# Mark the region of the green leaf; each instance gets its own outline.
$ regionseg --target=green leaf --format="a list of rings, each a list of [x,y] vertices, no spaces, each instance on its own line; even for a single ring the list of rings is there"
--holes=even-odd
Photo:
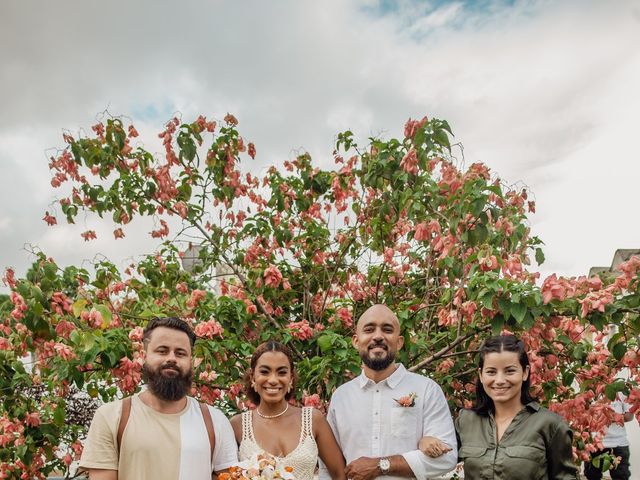
[[[612,401],[614,401],[616,397],[617,392],[614,386],[615,385],[610,384],[605,386],[605,394],[608,399]]]
[[[74,316],[78,318],[79,318],[81,313],[84,309],[88,303],[87,300],[83,299],[79,299],[74,302],[72,306]]]
[[[499,335],[501,332],[504,326],[505,320],[504,316],[501,314],[497,314],[492,320],[492,334],[495,335]]]
[[[57,267],[55,263],[50,262],[46,262],[48,263],[45,263],[44,268],[45,277],[50,280],[55,280],[57,271]]]
[[[535,258],[538,265],[540,265],[545,262],[545,257],[543,252],[541,248],[536,248],[535,254]]]
[[[54,411],[54,417],[53,415],[54,423],[54,424],[60,427],[64,426],[65,420],[65,407],[63,401],[56,406],[56,407]]]
[[[562,378],[563,385],[568,387],[571,386],[575,378],[575,374],[568,370],[564,372],[563,371]]]
[[[328,334],[324,334],[317,339],[318,346],[319,346],[322,353],[326,353],[327,352],[331,349],[332,345],[332,338],[333,336]]]
[[[98,312],[100,312],[103,318],[103,322],[101,326],[102,329],[106,328],[110,325],[112,318],[112,314],[108,307],[104,305],[96,305],[95,308]]]
[[[523,320],[527,312],[527,306],[521,303],[513,303],[511,307],[511,313],[518,323],[522,323]]]
[[[511,313],[511,302],[503,297],[499,297],[497,301],[497,304],[504,317],[508,317]]]

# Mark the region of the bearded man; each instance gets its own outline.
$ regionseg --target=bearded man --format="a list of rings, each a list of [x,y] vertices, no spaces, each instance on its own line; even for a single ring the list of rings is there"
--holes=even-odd
[[[373,305],[359,319],[351,342],[358,351],[363,363],[361,375],[338,388],[332,396],[327,418],[347,462],[346,477],[352,480],[366,480],[378,477],[424,479],[445,473],[453,469],[457,462],[457,445],[453,421],[444,395],[440,387],[429,378],[407,371],[403,365],[395,362],[396,353],[403,345],[398,317],[385,305]],[[436,458],[426,456],[418,448],[418,443],[423,436],[432,436],[444,442],[449,448],[447,452]],[[326,469],[321,468],[320,479],[328,478]]]
[[[155,318],[148,323],[143,336],[145,356],[143,375],[147,388],[137,395],[103,405],[97,411],[92,421],[80,463],[81,468],[88,471],[90,480],[176,480],[183,479],[210,480],[213,472],[220,473],[237,462],[237,448],[232,427],[223,413],[188,396],[192,383],[192,350],[196,337],[187,323],[177,318]]]

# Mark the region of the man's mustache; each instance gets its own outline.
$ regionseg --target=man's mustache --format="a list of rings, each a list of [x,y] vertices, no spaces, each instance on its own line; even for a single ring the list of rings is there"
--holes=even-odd
[[[166,364],[162,366],[161,365],[161,370],[173,370],[179,372],[181,372],[180,371],[179,367],[175,364]]]
[[[385,342],[381,341],[377,341],[368,345],[368,350],[370,350],[374,348],[383,348],[383,349],[388,351],[388,346]]]

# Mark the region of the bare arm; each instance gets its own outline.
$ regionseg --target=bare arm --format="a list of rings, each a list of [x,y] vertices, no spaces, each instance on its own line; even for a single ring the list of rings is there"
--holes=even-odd
[[[241,414],[237,414],[230,419],[230,423],[233,429],[237,445],[238,444],[239,445],[242,439],[242,416]]]
[[[118,474],[117,470],[95,469],[88,469],[89,479],[92,480],[118,480]]]
[[[322,461],[325,465],[332,479],[344,480],[346,478],[345,473],[345,460],[341,450],[337,443],[333,433],[327,421],[320,411],[313,409],[313,431],[316,442],[318,446],[319,456]]]

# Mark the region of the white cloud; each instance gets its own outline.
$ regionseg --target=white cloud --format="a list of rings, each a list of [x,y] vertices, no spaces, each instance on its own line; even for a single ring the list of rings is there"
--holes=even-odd
[[[59,1],[36,4],[12,0],[3,3],[0,24],[1,83],[0,142],[1,205],[0,220],[0,264],[26,268],[29,259],[22,249],[27,242],[39,245],[46,253],[71,264],[103,252],[117,260],[153,250],[156,244],[145,234],[151,229],[147,223],[128,231],[126,241],[111,241],[112,225],[86,222],[100,231],[99,242],[85,244],[78,234],[87,226],[46,228],[41,218],[56,193],[48,185],[45,149],[61,144],[61,129],[88,129],[102,110],[132,116],[150,149],[161,152],[154,135],[175,110],[187,118],[201,113],[221,119],[229,110],[239,118],[241,131],[258,149],[256,173],[303,150],[328,163],[336,132],[349,128],[362,140],[371,135],[399,135],[406,119],[426,114],[448,119],[465,148],[466,163],[482,160],[508,181],[529,184],[538,202],[538,214],[532,218],[532,228],[547,242],[547,271],[574,274],[585,272],[592,264],[606,264],[616,248],[640,245],[640,225],[629,221],[636,209],[633,196],[640,173],[634,147],[636,114],[639,110],[640,58],[636,48],[640,41],[640,9],[630,0],[615,3],[526,1],[477,3],[471,2],[399,2],[393,11],[377,2],[300,2],[116,1],[105,3]]]

